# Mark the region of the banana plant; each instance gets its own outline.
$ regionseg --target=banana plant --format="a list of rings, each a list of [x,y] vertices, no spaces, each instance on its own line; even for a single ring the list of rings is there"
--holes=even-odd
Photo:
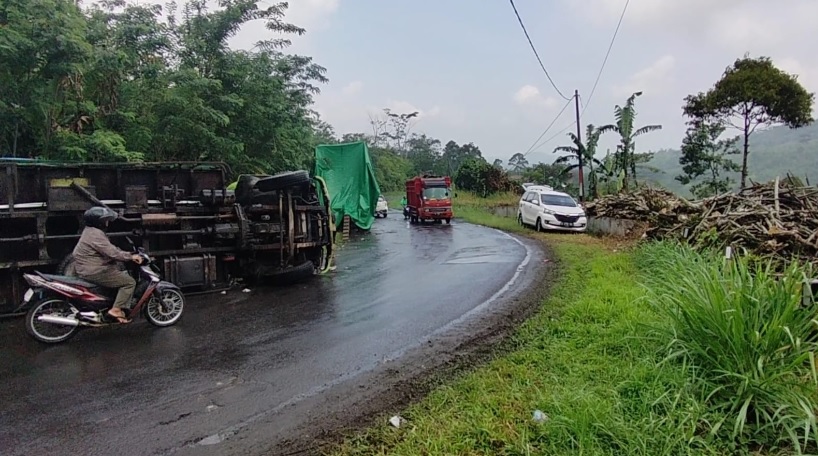
[[[614,110],[615,114],[616,123],[603,126],[599,128],[600,134],[611,132],[617,132],[620,136],[620,143],[617,148],[616,161],[616,170],[624,172],[623,186],[622,189],[626,191],[630,188],[631,179],[636,186],[636,173],[637,163],[635,151],[635,139],[644,134],[662,129],[662,125],[649,125],[638,128],[634,127],[636,115],[635,104],[635,98],[643,94],[641,91],[632,94],[627,100],[624,107],[616,105]]]
[[[572,145],[560,146],[555,148],[553,152],[566,152],[569,154],[558,157],[555,161],[554,164],[568,164],[564,172],[569,172],[579,167],[579,157],[582,156],[584,166],[589,168],[588,190],[592,199],[596,199],[599,195],[598,186],[598,179],[596,174],[600,169],[605,170],[605,164],[600,161],[595,157],[598,144],[601,135],[601,131],[592,124],[586,126],[586,132],[585,136],[586,140],[584,144],[574,133],[567,133],[568,137],[571,139]]]

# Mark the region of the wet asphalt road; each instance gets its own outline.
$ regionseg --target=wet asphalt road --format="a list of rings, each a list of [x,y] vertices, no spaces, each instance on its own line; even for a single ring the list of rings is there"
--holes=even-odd
[[[186,313],[175,327],[156,329],[140,318],[127,327],[84,331],[64,345],[42,346],[26,336],[22,320],[0,321],[0,451],[3,455],[126,455],[222,453],[217,449],[234,435],[263,420],[267,426],[288,423],[286,407],[312,395],[320,395],[339,382],[366,371],[408,349],[491,298],[514,276],[527,254],[522,244],[498,231],[454,221],[451,225],[410,226],[397,211],[385,219],[376,219],[371,233],[356,235],[338,254],[336,272],[298,285],[196,297],[188,298]]]

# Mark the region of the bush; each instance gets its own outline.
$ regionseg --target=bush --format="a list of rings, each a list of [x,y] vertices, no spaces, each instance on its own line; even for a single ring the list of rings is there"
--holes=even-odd
[[[474,192],[483,197],[502,192],[512,191],[519,186],[509,179],[508,175],[504,170],[494,167],[482,159],[475,159],[473,158],[465,161],[456,174],[454,178],[455,184],[458,189]]]
[[[815,364],[815,353],[818,348],[814,302],[805,308],[802,303],[803,280],[812,272],[794,262],[779,276],[774,275],[771,262],[750,261],[742,256],[729,260],[714,251],[698,252],[687,246],[665,243],[654,243],[643,247],[639,260],[652,273],[646,280],[648,298],[658,313],[666,318],[654,328],[666,344],[665,360],[683,360],[703,391],[709,408],[724,417],[712,424],[711,434],[727,432],[737,445],[776,446],[791,444],[800,451],[816,444],[816,388],[818,380]],[[723,431],[721,425],[732,420]]]

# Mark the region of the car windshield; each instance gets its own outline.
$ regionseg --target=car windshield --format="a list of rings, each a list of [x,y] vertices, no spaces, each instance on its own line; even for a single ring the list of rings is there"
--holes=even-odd
[[[428,199],[441,199],[449,197],[449,189],[442,187],[432,187],[430,188],[425,188],[423,191],[423,196]]]
[[[577,207],[576,202],[569,196],[565,195],[543,194],[541,196],[541,200],[544,205],[556,206],[567,207]]]

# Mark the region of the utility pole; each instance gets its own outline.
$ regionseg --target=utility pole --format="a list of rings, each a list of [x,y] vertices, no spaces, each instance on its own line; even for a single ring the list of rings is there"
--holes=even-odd
[[[583,166],[584,168],[583,155],[584,153],[582,145],[581,130],[580,118],[579,101],[579,97],[578,90],[575,90],[574,100],[575,100],[577,136],[578,140],[577,148],[578,152],[578,169],[579,191],[579,196],[580,202],[584,202],[584,173]]]

